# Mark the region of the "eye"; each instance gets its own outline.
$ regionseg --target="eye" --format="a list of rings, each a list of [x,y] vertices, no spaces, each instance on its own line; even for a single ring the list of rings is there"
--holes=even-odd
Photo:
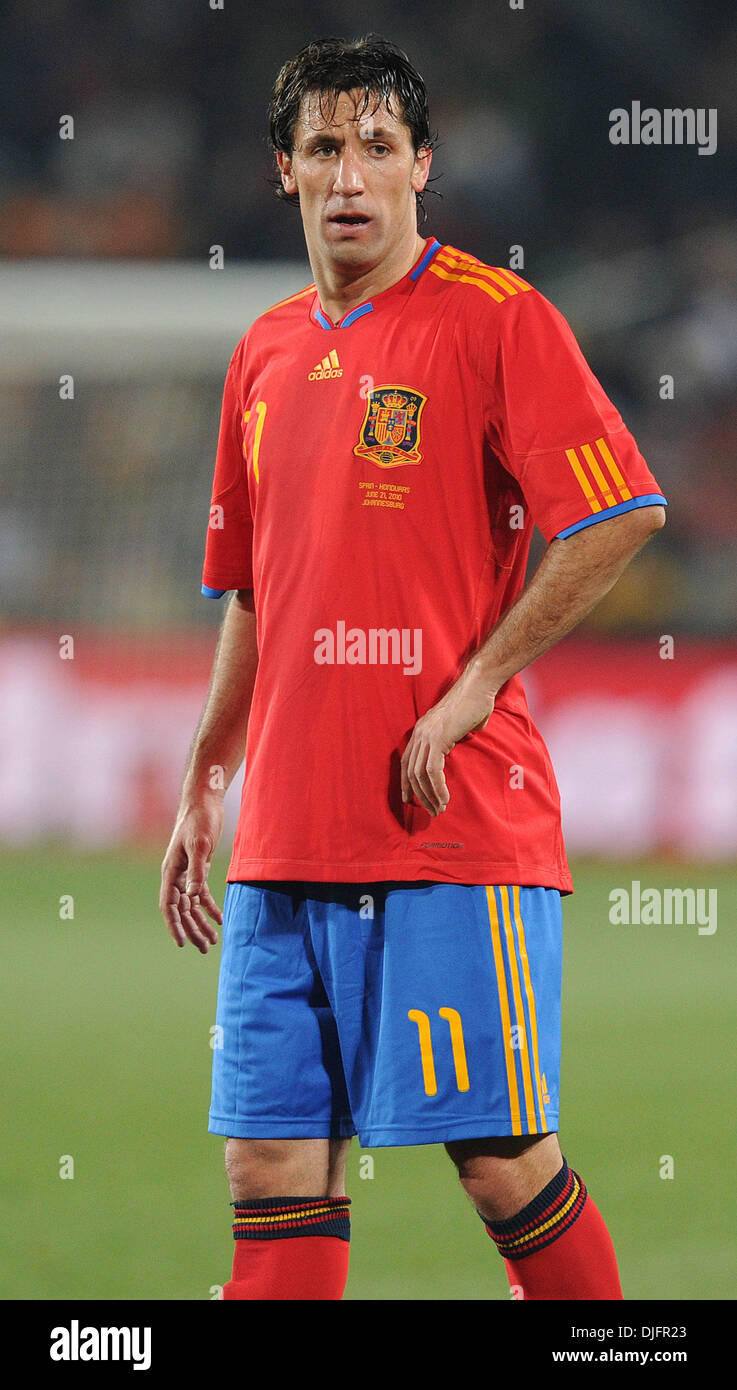
[[[377,143],[370,147],[374,150],[379,150],[383,151],[387,153],[389,152],[389,147],[384,144]]]

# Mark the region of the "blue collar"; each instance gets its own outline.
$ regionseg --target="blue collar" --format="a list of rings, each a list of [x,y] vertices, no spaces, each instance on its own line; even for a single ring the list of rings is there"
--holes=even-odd
[[[322,310],[318,298],[314,310],[315,321],[325,330],[331,331],[348,327],[357,319],[374,310],[374,303],[370,301],[360,305],[350,311],[337,325],[333,325],[329,319]],[[439,249],[442,244],[434,237],[420,260],[410,272],[396,284],[401,285],[404,279],[413,283],[417,281]],[[389,293],[397,287],[391,285],[384,293]]]

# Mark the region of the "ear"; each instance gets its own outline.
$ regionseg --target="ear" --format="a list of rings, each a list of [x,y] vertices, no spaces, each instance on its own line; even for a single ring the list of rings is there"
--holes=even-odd
[[[297,182],[293,171],[292,158],[290,155],[277,150],[276,156],[281,176],[282,185],[286,193],[291,195],[297,192]]]
[[[428,180],[432,159],[432,150],[421,146],[416,155],[411,181],[411,185],[414,191],[419,193],[423,191]]]

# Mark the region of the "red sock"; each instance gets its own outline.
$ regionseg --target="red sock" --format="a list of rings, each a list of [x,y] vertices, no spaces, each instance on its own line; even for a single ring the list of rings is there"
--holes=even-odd
[[[250,1199],[233,1203],[235,1210],[233,1231],[236,1242],[232,1278],[223,1288],[223,1300],[298,1301],[341,1300],[349,1270],[349,1198],[287,1198]]]
[[[533,1201],[514,1217],[505,1221],[485,1224],[504,1259],[511,1288],[519,1291],[518,1298],[532,1301],[555,1300],[593,1301],[622,1300],[622,1295],[614,1249],[605,1223],[578,1174],[569,1169],[564,1159],[562,1169]]]

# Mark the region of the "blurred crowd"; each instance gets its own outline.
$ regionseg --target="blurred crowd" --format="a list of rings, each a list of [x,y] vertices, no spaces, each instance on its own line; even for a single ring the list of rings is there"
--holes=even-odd
[[[265,108],[280,64],[312,37],[378,32],[402,45],[426,80],[437,142],[424,231],[495,264],[508,262],[510,245],[524,247],[523,273],[564,308],[590,361],[629,424],[670,501],[669,524],[589,622],[606,630],[692,630],[723,635],[737,628],[737,502],[733,480],[737,441],[737,239],[733,208],[737,160],[737,10],[723,0],[704,7],[695,0],[530,0],[514,7],[505,0],[422,0],[257,5],[248,0],[118,0],[110,6],[95,0],[7,0],[0,15],[0,257],[204,259],[214,243],[232,260],[305,260],[299,213],[274,197]],[[215,443],[222,374],[195,382],[167,378],[88,391],[69,437],[60,439],[45,385],[0,385],[6,421],[0,506],[0,584],[9,591],[9,614],[52,617],[59,593],[73,593],[84,616],[89,570],[74,518],[97,505],[115,519],[119,558],[104,614],[110,621],[186,621],[191,611],[182,585],[186,565],[200,565],[202,503]],[[701,157],[695,147],[633,149],[608,142],[608,112],[635,100],[657,108],[691,106],[718,109],[718,152]],[[49,475],[28,481],[28,460],[48,453],[53,438],[57,523],[49,536]],[[160,498],[175,492],[183,533],[161,536]],[[59,139],[60,118],[73,117],[74,140]],[[598,274],[606,290],[586,297]],[[673,377],[672,400],[661,386],[666,374]]]

